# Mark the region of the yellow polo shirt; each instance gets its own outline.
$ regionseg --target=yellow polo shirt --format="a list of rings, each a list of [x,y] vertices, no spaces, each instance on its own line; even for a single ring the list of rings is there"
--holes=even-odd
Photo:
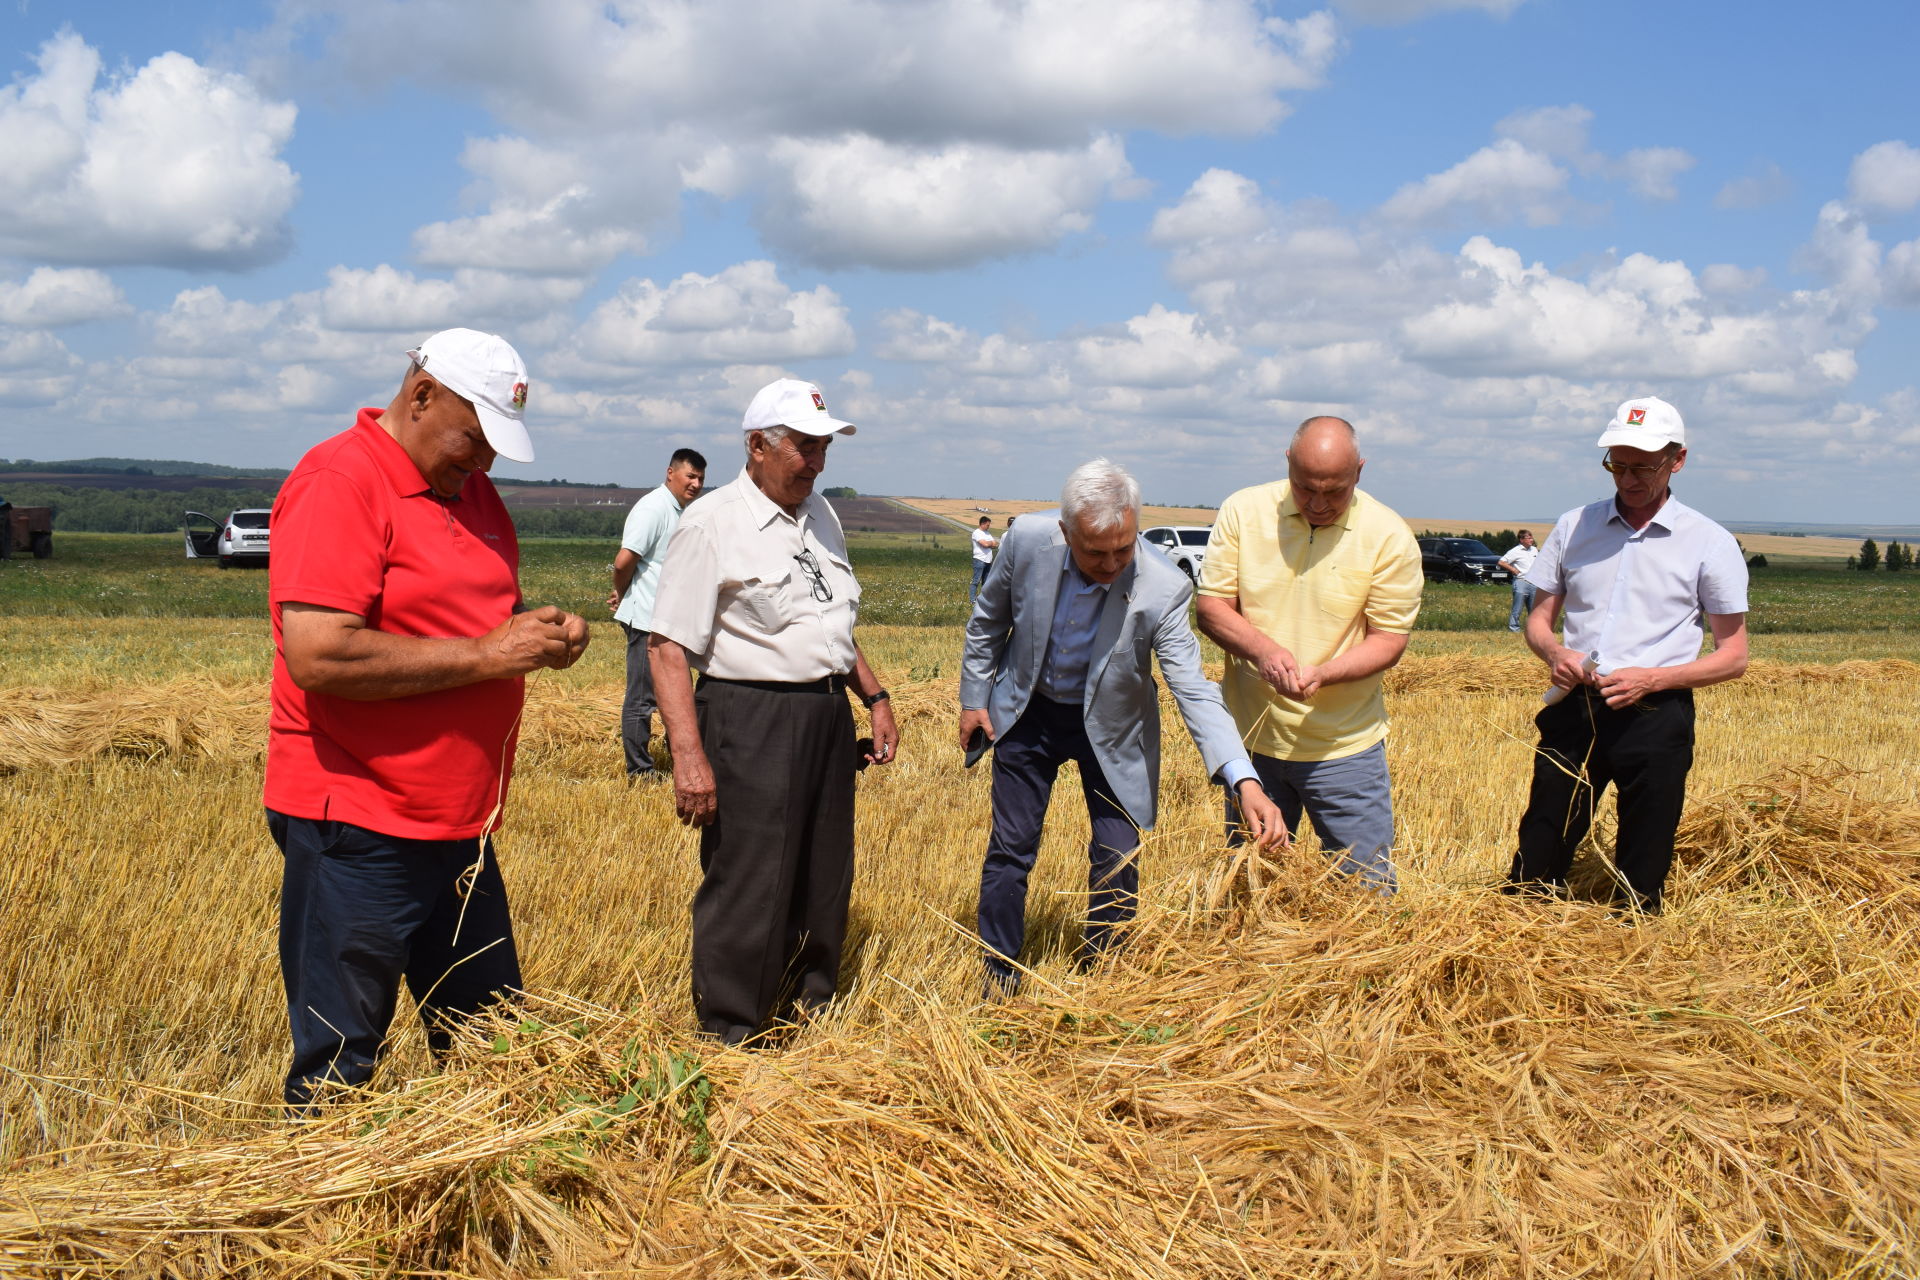
[[[1233,600],[1253,626],[1289,650],[1298,661],[1316,666],[1356,646],[1369,627],[1397,633],[1410,633],[1419,609],[1423,580],[1420,550],[1404,519],[1360,490],[1341,519],[1326,528],[1314,529],[1297,509],[1289,484],[1283,480],[1235,491],[1222,505],[1207,547],[1198,593]],[[1275,758],[1300,761],[1337,759],[1363,751],[1385,738],[1387,727],[1381,673],[1361,680],[1324,686],[1306,703],[1281,697],[1258,674],[1253,664],[1228,656],[1223,695],[1249,750]]]

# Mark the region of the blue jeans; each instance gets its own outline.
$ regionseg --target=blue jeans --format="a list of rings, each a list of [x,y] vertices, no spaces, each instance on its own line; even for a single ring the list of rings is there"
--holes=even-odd
[[[972,562],[972,576],[969,589],[969,602],[976,599],[980,588],[991,566],[991,561],[982,561],[975,558]]]
[[[1512,585],[1512,604],[1508,621],[1508,631],[1522,631],[1527,615],[1531,610],[1535,601],[1537,588],[1531,583],[1521,578],[1514,578]]]
[[[982,875],[977,928],[987,950],[986,963],[990,985],[1005,992],[1018,988],[1018,974],[1007,961],[1018,957],[1024,940],[1027,881],[1036,859],[1052,790],[1060,766],[1070,760],[1077,761],[1092,831],[1089,846],[1089,903],[1084,939],[1077,958],[1085,963],[1119,942],[1120,927],[1135,917],[1139,876],[1133,855],[1139,844],[1139,832],[1113,798],[1086,733],[1081,705],[1056,703],[1035,693],[1023,716],[995,743],[992,785],[992,826]]]
[[[1394,829],[1391,788],[1383,741],[1354,755],[1323,761],[1288,761],[1250,752],[1250,759],[1268,796],[1280,808],[1289,832],[1296,830],[1301,813],[1305,811],[1329,856],[1339,854],[1338,870],[1387,895],[1397,888],[1391,857]],[[1230,799],[1227,805],[1228,843],[1236,846],[1245,838],[1235,830],[1240,816]]]

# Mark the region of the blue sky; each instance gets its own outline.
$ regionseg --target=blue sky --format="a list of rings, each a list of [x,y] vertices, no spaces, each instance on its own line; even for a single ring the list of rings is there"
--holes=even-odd
[[[720,479],[736,470],[739,415],[757,385],[786,373],[815,379],[862,434],[837,443],[828,478],[874,492],[1039,498],[1096,453],[1126,461],[1156,502],[1206,502],[1283,472],[1284,437],[1308,413],[1342,412],[1361,429],[1370,490],[1411,517],[1541,518],[1603,490],[1593,439],[1619,399],[1659,393],[1686,414],[1694,446],[1681,492],[1705,511],[1735,521],[1912,523],[1920,462],[1920,111],[1909,65],[1920,23],[1912,3],[1573,3],[1569,0],[1336,0],[1327,8],[1230,0],[867,1],[284,0],[280,3],[17,3],[1,11],[0,146],[12,172],[0,199],[0,457],[155,456],[284,466],[396,385],[405,348],[458,323],[505,333],[530,361],[536,462],[512,473],[649,484],[674,446],[702,447]]]

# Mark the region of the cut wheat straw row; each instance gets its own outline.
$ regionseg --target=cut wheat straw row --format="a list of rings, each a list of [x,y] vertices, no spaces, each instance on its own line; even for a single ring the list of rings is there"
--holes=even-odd
[[[28,688],[0,689],[0,771],[75,763],[110,753],[141,756],[188,755],[218,760],[257,759],[264,754],[268,705],[266,687],[189,679],[147,687],[78,693]],[[530,758],[584,744],[601,744],[617,735],[621,689],[612,683],[583,690],[536,679],[528,685],[528,702],[520,733],[521,756]],[[1528,657],[1445,656],[1408,658],[1387,674],[1387,689],[1396,694],[1441,689],[1466,694],[1534,695],[1544,686],[1540,665]],[[1761,686],[1871,682],[1911,684],[1920,671],[1920,664],[1893,659],[1820,665],[1754,663],[1745,681]],[[907,721],[951,717],[956,706],[957,682],[949,680],[896,685],[892,695],[896,714]]]
[[[784,1047],[753,1054],[702,1045],[645,1017],[548,996],[474,1030],[448,1069],[295,1130],[264,1122],[242,1140],[89,1152],[19,1171],[0,1187],[0,1261],[18,1274],[583,1274],[627,1268],[676,1275],[1196,1277],[1235,1276],[1900,1276],[1920,1267],[1920,1104],[1910,1060],[1920,1021],[1920,915],[1909,860],[1920,843],[1920,812],[1883,806],[1863,816],[1853,776],[1833,766],[1796,770],[1704,800],[1690,822],[1675,914],[1624,929],[1601,908],[1438,890],[1387,903],[1356,893],[1320,865],[1223,860],[1143,922],[1134,947],[1080,987],[983,1008],[923,996],[885,1006],[853,996]]]

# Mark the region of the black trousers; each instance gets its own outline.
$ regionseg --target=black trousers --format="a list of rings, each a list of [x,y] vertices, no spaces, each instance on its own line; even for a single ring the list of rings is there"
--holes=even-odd
[[[1028,879],[1036,860],[1057,771],[1068,761],[1077,761],[1091,828],[1089,846],[1089,902],[1084,937],[1077,959],[1084,963],[1118,943],[1123,926],[1135,918],[1139,870],[1134,855],[1140,841],[1139,831],[1114,799],[1086,733],[1082,706],[1058,703],[1035,693],[1022,717],[995,743],[992,783],[992,824],[982,875],[977,919],[990,984],[1003,992],[1018,989],[1018,974],[1007,961],[1018,958],[1024,941]]]
[[[1615,899],[1650,912],[1659,912],[1693,756],[1695,710],[1691,690],[1656,693],[1629,707],[1610,709],[1595,689],[1583,689],[1540,711],[1535,720],[1540,733],[1528,806],[1518,829],[1519,850],[1510,869],[1509,892],[1537,886],[1563,890],[1575,849],[1589,830],[1598,798],[1610,783],[1616,788],[1618,817],[1615,864],[1626,888],[1616,888]]]
[[[823,1007],[836,991],[852,883],[856,741],[848,698],[843,692],[775,692],[703,679],[694,694],[701,739],[715,776],[718,815],[702,832],[700,853],[703,875],[692,906],[692,985],[696,1015],[703,1030],[733,1044],[745,1040],[779,1017]]]
[[[490,838],[483,869],[465,897],[458,883],[479,852],[478,840],[428,841],[390,837],[344,822],[292,817],[268,809],[269,830],[284,856],[279,945],[294,1055],[283,1089],[287,1104],[305,1110],[328,1081],[357,1086],[369,1080],[384,1049],[402,978],[414,997],[435,1055],[446,1052],[454,1023],[522,987],[506,895]]]
[[[649,748],[652,731],[652,718],[656,708],[648,651],[649,632],[621,623],[627,641],[626,660],[626,685],[622,708],[621,731],[626,770],[629,776],[651,774],[655,768]]]

